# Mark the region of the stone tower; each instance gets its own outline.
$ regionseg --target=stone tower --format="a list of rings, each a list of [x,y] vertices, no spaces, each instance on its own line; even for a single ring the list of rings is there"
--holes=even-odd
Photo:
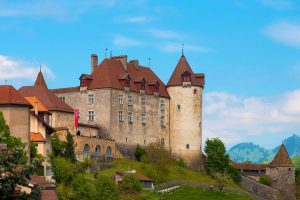
[[[266,170],[266,175],[270,176],[272,180],[272,187],[276,188],[284,192],[285,194],[285,199],[289,199],[290,200],[295,199],[295,167],[292,162],[284,145],[283,143],[279,148],[278,152],[271,163],[269,165]]]
[[[202,93],[205,82],[205,75],[202,73],[195,73],[193,72],[183,53],[167,85],[167,90],[170,96],[170,145],[172,153],[174,156],[183,158],[187,165],[193,169],[200,170],[202,150]]]

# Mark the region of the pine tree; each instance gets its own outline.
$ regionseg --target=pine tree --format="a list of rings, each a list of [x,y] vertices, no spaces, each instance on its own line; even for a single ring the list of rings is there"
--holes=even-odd
[[[75,149],[76,145],[74,141],[73,137],[70,132],[68,132],[66,137],[67,141],[66,142],[65,153],[65,157],[71,161],[73,163],[75,163],[77,161],[75,153]]]

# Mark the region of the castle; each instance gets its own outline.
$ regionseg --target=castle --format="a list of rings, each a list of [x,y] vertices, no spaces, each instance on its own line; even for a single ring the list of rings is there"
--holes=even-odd
[[[91,73],[80,75],[80,85],[75,87],[56,89],[52,90],[59,98],[71,107],[75,109],[79,109],[80,122],[99,127],[99,136],[102,138],[110,138],[115,140],[120,150],[124,152],[125,147],[134,147],[138,144],[143,145],[147,145],[154,142],[159,142],[169,149],[175,156],[182,157],[191,168],[199,169],[202,150],[202,93],[204,86],[204,74],[200,73],[194,73],[183,54],[180,58],[178,63],[166,86],[149,67],[141,66],[137,60],[127,61],[127,56],[117,56],[106,58],[99,64],[97,55],[91,54]],[[77,131],[77,135],[82,134]]]

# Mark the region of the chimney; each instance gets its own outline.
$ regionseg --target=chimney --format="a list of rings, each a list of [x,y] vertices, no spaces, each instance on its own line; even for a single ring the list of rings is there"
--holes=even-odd
[[[122,55],[120,56],[112,56],[111,59],[113,59],[121,61],[122,65],[127,72],[127,55]]]
[[[134,60],[130,60],[129,63],[133,64],[136,69],[136,70],[140,70],[138,69],[139,63],[140,62],[136,59]]]
[[[98,65],[98,56],[95,54],[91,54],[91,72],[92,74],[94,70]]]

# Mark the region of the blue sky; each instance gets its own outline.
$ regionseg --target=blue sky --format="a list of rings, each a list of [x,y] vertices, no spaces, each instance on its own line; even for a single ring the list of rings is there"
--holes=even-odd
[[[206,83],[204,101],[204,137],[220,137],[229,146],[241,141],[252,141],[267,147],[273,147],[281,143],[282,139],[294,133],[300,134],[300,27],[300,3],[292,0],[194,0],[187,1],[111,0],[72,1],[68,0],[42,0],[38,1],[0,0],[0,83],[8,82],[16,87],[32,84],[40,64],[45,74],[50,88],[65,87],[77,85],[79,76],[90,71],[90,53],[97,53],[102,61],[104,57],[104,49],[108,48],[114,55],[127,54],[130,59],[139,59],[141,64],[148,65],[148,58],[151,57],[151,67],[165,83],[168,80],[181,54],[181,44],[185,43],[185,54],[194,71],[206,73]]]

